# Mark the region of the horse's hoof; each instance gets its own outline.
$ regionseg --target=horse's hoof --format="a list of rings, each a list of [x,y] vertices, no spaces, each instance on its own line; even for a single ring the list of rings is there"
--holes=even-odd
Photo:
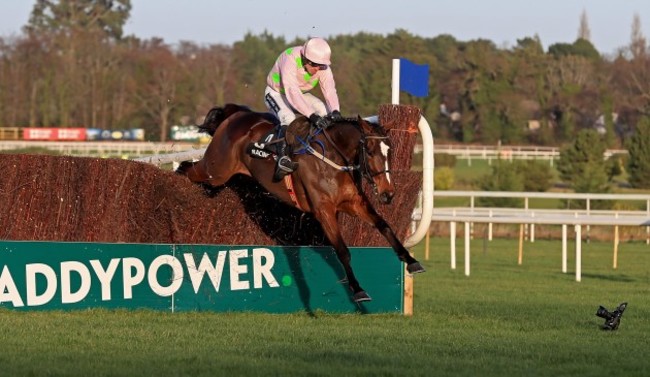
[[[370,301],[372,300],[370,296],[365,292],[367,291],[359,291],[353,295],[353,300],[356,302],[361,302]]]
[[[415,262],[407,265],[407,270],[410,274],[414,274],[421,273],[426,271],[419,262]]]

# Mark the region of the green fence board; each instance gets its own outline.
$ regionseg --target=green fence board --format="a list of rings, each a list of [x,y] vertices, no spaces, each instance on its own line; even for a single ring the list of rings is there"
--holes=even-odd
[[[403,266],[390,248],[351,248],[352,264],[358,279],[374,300],[360,305],[352,302],[343,271],[333,251],[329,248],[234,245],[186,245],[75,243],[0,241],[0,307],[22,310],[80,309],[97,307],[134,309],[141,308],[170,311],[261,311],[275,313],[310,311],[379,313],[403,311]]]

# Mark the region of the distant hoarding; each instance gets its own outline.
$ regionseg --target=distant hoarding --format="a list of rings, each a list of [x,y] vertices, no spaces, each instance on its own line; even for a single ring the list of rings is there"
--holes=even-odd
[[[209,134],[204,133],[200,133],[196,126],[180,126],[176,125],[171,127],[170,139],[176,141],[204,142],[208,142],[210,138]]]
[[[87,140],[92,141],[116,141],[120,140],[129,141],[144,141],[144,137],[145,133],[144,129],[109,130],[95,128],[91,128],[87,130]]]
[[[60,141],[82,141],[86,140],[86,128],[41,128],[29,127],[23,129],[23,140],[37,140]]]

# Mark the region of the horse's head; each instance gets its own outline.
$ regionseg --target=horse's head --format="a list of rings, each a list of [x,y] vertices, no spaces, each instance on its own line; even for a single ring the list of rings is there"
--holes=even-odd
[[[250,112],[251,111],[248,107],[241,105],[229,103],[222,107],[213,107],[204,118],[204,122],[200,125],[197,125],[199,132],[203,132],[207,133],[211,136],[213,136],[218,126],[226,119],[237,112],[244,111]]]
[[[362,133],[360,142],[359,163],[360,172],[372,185],[376,195],[378,195],[381,202],[388,205],[392,200],[394,195],[394,185],[391,179],[390,174],[389,164],[391,149],[391,142],[386,131],[381,125],[377,124],[371,123],[359,117],[358,120]]]

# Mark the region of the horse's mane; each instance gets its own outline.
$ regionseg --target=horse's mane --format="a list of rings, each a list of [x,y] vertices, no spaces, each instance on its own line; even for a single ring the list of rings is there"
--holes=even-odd
[[[199,128],[199,132],[207,133],[211,136],[214,136],[217,128],[221,123],[234,114],[240,112],[244,112],[253,113],[254,111],[247,106],[231,103],[229,103],[222,107],[213,107],[207,114],[202,125],[195,125]],[[272,113],[257,113],[264,119],[273,124],[279,123],[279,120]]]
[[[330,119],[330,127],[334,126],[340,123],[349,123],[355,126],[361,130],[361,125],[358,117],[344,117],[346,118],[335,119]],[[374,133],[381,134],[379,135],[385,136],[387,133],[383,126],[380,123],[367,120],[364,119],[366,123],[370,125]]]

